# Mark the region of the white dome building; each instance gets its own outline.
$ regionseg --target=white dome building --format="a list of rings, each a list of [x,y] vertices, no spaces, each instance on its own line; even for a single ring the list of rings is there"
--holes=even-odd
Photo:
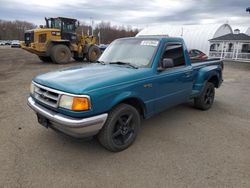
[[[246,34],[250,36],[250,27],[247,27],[249,28],[245,31],[245,35]]]
[[[208,25],[184,25],[180,26],[174,25],[165,25],[150,27],[146,28],[139,32],[136,36],[153,36],[157,35],[169,37],[181,37],[184,39],[188,49],[197,49],[202,51],[207,54],[209,54],[210,46],[209,40],[218,37],[228,34],[233,33],[233,31],[230,25],[226,24],[221,25],[217,24],[210,24]]]

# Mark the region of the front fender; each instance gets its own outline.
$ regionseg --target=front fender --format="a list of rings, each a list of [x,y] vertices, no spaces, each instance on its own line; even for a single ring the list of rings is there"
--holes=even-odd
[[[109,110],[113,109],[112,108],[120,103],[121,103],[126,100],[131,99],[135,99],[139,101],[145,110],[145,105],[142,99],[141,99],[139,94],[135,92],[128,91],[124,91],[126,92],[123,92],[115,96],[111,103],[109,107]]]
[[[134,91],[123,91],[119,90],[113,91],[109,90],[111,91],[100,94],[102,95],[95,93],[97,94],[92,94],[93,104],[94,109],[93,109],[97,114],[105,112],[109,112],[112,108],[126,100],[131,99],[135,99],[140,102],[141,107],[143,108],[144,114],[145,116],[146,110],[146,106],[143,101],[144,101],[138,93]]]

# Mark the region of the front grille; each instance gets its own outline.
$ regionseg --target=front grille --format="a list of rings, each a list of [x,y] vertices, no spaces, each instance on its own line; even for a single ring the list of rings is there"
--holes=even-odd
[[[45,43],[46,41],[47,35],[45,34],[40,34],[39,37],[39,43]]]
[[[60,99],[60,94],[55,92],[54,90],[41,86],[35,85],[34,94],[34,98],[43,103],[47,105],[55,108],[58,107],[59,97]]]
[[[27,31],[26,33],[25,31],[24,38],[26,46],[29,46],[30,43],[34,42],[34,31]]]

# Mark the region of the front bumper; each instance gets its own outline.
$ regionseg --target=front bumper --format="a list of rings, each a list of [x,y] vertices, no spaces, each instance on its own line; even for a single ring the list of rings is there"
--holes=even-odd
[[[23,44],[21,44],[21,48],[31,53],[35,54],[39,56],[46,56],[46,53],[43,51],[39,51],[32,47],[28,46],[28,47]]]
[[[32,97],[28,97],[28,106],[35,111],[38,115],[44,117],[48,122],[48,127],[50,127],[63,133],[77,138],[81,138],[89,136],[92,136],[96,134],[100,131],[104,124],[107,118],[108,114],[106,113],[99,115],[87,118],[79,119],[81,118],[74,118],[67,116],[63,115],[48,109],[35,102],[35,101]]]

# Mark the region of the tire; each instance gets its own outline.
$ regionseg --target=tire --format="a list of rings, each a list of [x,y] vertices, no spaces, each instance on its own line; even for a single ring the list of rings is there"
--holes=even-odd
[[[86,55],[86,57],[89,62],[93,62],[97,60],[99,57],[101,53],[100,49],[95,45],[91,45],[93,46],[90,46]]]
[[[69,63],[71,57],[71,53],[70,49],[65,45],[59,44],[54,46],[53,45],[51,52],[51,59],[52,59],[54,63],[60,64],[64,64]]]
[[[209,82],[208,81],[205,87],[200,96],[194,99],[194,104],[196,108],[203,110],[207,110],[211,108],[213,104],[214,100],[215,92],[215,88],[213,83]]]
[[[46,62],[52,62],[52,59],[50,57],[46,56],[38,56],[41,61]]]
[[[105,124],[97,136],[98,139],[101,145],[105,147],[108,150],[114,152],[119,152],[126,149],[127,148],[134,142],[136,138],[140,128],[140,115],[139,113],[133,106],[125,104],[121,104],[116,107],[110,112]]]

